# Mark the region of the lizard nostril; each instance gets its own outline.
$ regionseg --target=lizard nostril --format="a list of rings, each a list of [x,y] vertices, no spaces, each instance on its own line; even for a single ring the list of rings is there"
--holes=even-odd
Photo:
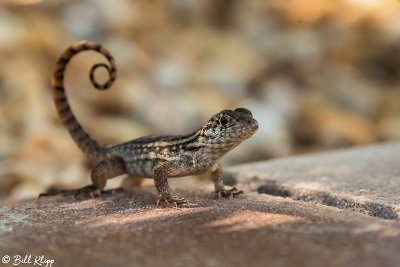
[[[257,122],[251,117],[246,116],[245,121],[249,124],[253,124]]]

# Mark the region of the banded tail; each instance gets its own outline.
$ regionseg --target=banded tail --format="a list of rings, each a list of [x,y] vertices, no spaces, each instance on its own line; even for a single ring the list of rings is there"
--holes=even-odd
[[[75,142],[82,151],[89,157],[93,159],[100,160],[106,157],[107,153],[107,147],[94,140],[82,127],[76,118],[72,111],[65,93],[64,82],[64,76],[66,68],[71,58],[80,52],[88,50],[96,51],[105,56],[111,66],[104,63],[94,64],[90,70],[89,77],[92,84],[97,90],[104,90],[109,88],[116,79],[116,66],[113,58],[109,52],[102,46],[96,43],[83,41],[72,45],[61,54],[57,61],[52,80],[53,96],[54,102],[59,116],[62,122],[69,132]],[[109,78],[105,83],[101,84],[97,83],[94,78],[94,72],[99,67],[103,67],[109,72]]]

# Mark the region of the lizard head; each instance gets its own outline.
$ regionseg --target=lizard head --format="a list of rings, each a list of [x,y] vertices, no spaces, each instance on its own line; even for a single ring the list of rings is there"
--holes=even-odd
[[[248,109],[244,108],[238,108],[234,110],[225,110],[221,111],[210,118],[201,128],[201,134],[205,139],[207,143],[218,146],[220,145],[229,148],[229,150],[235,147],[245,140],[252,136],[258,129],[258,125],[257,121],[253,118],[252,114]]]

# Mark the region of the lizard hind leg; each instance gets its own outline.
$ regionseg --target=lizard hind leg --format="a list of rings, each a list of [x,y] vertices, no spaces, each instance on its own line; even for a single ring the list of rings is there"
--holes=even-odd
[[[126,170],[125,165],[122,159],[114,157],[115,158],[108,158],[101,161],[96,165],[92,171],[91,175],[92,185],[97,194],[100,194],[101,192],[104,188],[106,184],[107,179],[113,178],[115,177],[126,173]]]
[[[44,196],[65,195],[72,195],[74,198],[79,196],[88,197],[95,197],[100,195],[106,184],[106,180],[117,176],[126,173],[125,165],[121,158],[108,158],[99,162],[92,171],[91,176],[92,184],[81,188],[69,190],[54,190],[51,192],[43,193],[39,195],[39,198]]]
[[[144,178],[139,177],[132,174],[127,174],[126,176],[121,183],[121,187],[125,190],[125,189],[128,191],[134,190],[133,189],[141,186],[144,180]]]

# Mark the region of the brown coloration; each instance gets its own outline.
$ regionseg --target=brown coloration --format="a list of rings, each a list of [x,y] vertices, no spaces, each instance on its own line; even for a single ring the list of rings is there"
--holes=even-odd
[[[235,187],[229,190],[226,190],[223,184],[223,180],[222,173],[221,165],[217,162],[215,170],[213,170],[211,174],[212,176],[212,180],[214,185],[215,191],[215,197],[225,197],[229,198],[243,193],[243,191],[239,190],[238,191]]]
[[[63,52],[57,61],[52,80],[53,93],[53,97],[60,119],[64,125],[69,131],[72,137],[80,149],[89,157],[98,160],[103,159],[106,155],[107,148],[100,144],[86,133],[81,126],[74,115],[70,107],[65,93],[64,82],[64,76],[66,67],[73,56],[82,51],[92,50],[100,53],[106,57],[111,67],[103,63],[100,63],[93,66],[90,71],[90,79],[93,85],[96,89],[103,90],[108,89],[116,78],[116,66],[113,58],[109,52],[105,48],[98,44],[91,42],[82,41],[73,45]],[[94,78],[94,72],[98,67],[102,67],[106,68],[109,74],[109,80],[102,84],[97,83]]]
[[[134,175],[130,174],[127,174],[123,180],[121,184],[121,187],[125,189],[129,189],[129,190],[133,188],[141,186],[144,180],[144,178],[138,177]]]
[[[91,174],[92,185],[81,189],[73,190],[73,195],[92,190],[93,195],[99,194],[104,188],[107,179],[126,173],[136,177],[153,178],[159,195],[158,203],[163,202],[174,205],[187,204],[185,199],[171,196],[167,178],[199,174],[211,170],[216,196],[223,197],[230,197],[242,193],[234,188],[230,190],[226,190],[222,182],[221,168],[218,162],[221,157],[255,133],[258,129],[258,125],[251,112],[244,108],[238,108],[234,110],[224,110],[214,115],[196,131],[188,135],[172,136],[151,136],[143,137],[121,144],[109,147],[101,145],[84,131],[73,114],[66,97],[64,86],[64,74],[67,64],[74,55],[82,51],[89,50],[97,51],[106,57],[111,66],[102,63],[96,64],[91,68],[89,77],[94,87],[100,90],[109,88],[116,77],[116,67],[113,59],[109,52],[100,45],[89,42],[81,42],[70,46],[58,59],[52,80],[54,101],[60,118],[81,150],[90,157],[100,161]],[[106,68],[110,77],[108,81],[102,85],[97,83],[94,78],[94,71],[99,67]]]

